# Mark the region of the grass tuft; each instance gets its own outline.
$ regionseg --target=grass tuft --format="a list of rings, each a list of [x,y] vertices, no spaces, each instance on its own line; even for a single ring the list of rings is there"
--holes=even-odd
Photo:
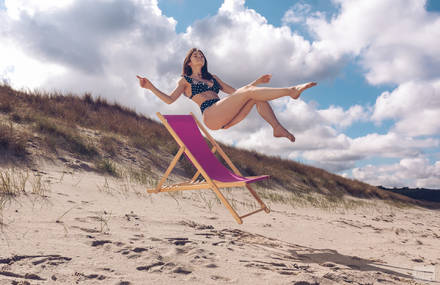
[[[49,187],[46,182],[44,182],[42,175],[38,174],[34,174],[30,175],[28,171],[24,171],[19,169],[12,168],[10,169],[0,170],[0,225],[4,224],[3,223],[3,219],[2,212],[4,208],[9,203],[14,200],[21,195],[34,194],[40,197],[45,197],[47,192],[49,191]],[[32,191],[28,192],[29,187]]]
[[[85,141],[78,132],[75,128],[69,127],[65,125],[50,119],[39,116],[35,118],[36,128],[38,131],[46,135],[46,141],[48,145],[52,150],[56,151],[57,148],[63,148],[67,150],[85,157],[92,158],[98,155],[98,151],[92,144]]]
[[[120,176],[119,172],[115,163],[108,159],[102,159],[100,160],[99,160],[95,163],[97,170],[103,173],[116,177],[120,177]]]
[[[102,150],[106,153],[111,156],[113,156],[117,155],[118,151],[118,147],[119,141],[113,136],[105,135],[100,138],[100,145]]]
[[[0,123],[0,154],[12,155],[19,157],[25,157],[27,153],[26,150],[27,135],[25,133],[19,132],[13,127],[12,123],[8,125],[4,124],[5,123]]]

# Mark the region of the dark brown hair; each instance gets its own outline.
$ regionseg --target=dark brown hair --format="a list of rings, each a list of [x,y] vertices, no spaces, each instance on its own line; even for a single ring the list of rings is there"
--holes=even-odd
[[[205,62],[201,70],[202,74],[202,78],[207,80],[211,80],[213,78],[212,74],[208,72],[208,64],[206,58],[201,50],[200,50],[196,48],[193,48],[189,50],[184,60],[182,74],[183,75],[191,76],[192,74],[192,69],[190,65],[189,67],[190,60],[191,62],[191,57],[194,52],[199,51],[203,56],[205,60]]]

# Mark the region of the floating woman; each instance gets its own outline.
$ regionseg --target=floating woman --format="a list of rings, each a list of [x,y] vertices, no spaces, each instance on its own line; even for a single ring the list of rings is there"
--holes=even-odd
[[[305,90],[316,85],[315,81],[299,85],[283,88],[256,87],[259,85],[270,81],[271,75],[267,74],[262,76],[253,82],[243,87],[236,89],[225,83],[216,76],[208,72],[207,61],[202,51],[196,48],[191,48],[186,56],[183,65],[182,77],[178,82],[177,87],[169,96],[158,89],[146,78],[138,76],[140,86],[151,91],[163,101],[168,104],[175,102],[182,94],[184,94],[198,104],[201,110],[204,123],[210,130],[227,129],[241,122],[250,112],[254,105],[262,118],[272,126],[274,137],[285,137],[294,143],[295,137],[280,124],[273,111],[268,101],[289,95],[293,99],[297,99],[301,94]],[[230,95],[220,99],[218,95],[220,90]]]

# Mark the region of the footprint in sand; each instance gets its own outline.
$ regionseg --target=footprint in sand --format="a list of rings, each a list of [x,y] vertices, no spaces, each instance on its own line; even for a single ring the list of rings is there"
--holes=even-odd
[[[166,263],[162,261],[158,261],[148,265],[142,266],[137,267],[136,269],[140,271],[147,271],[153,273],[160,273],[165,272],[171,274],[171,273],[182,274],[186,275],[192,273],[192,270],[180,265],[176,265],[175,263],[171,262]]]
[[[89,274],[87,275],[83,273],[79,272],[75,272],[75,274],[74,274],[77,278],[76,277],[76,282],[79,283],[79,282],[93,279],[99,280],[101,281],[107,278],[107,277],[103,275],[93,274]]]
[[[0,276],[4,276],[14,278],[29,280],[38,280],[43,281],[48,280],[34,273],[30,273],[20,274],[12,272],[13,267],[19,267],[20,269],[32,267],[37,267],[36,270],[40,273],[42,269],[46,268],[49,266],[58,266],[67,263],[73,259],[59,255],[35,255],[31,256],[25,255],[17,256],[19,255],[14,255],[13,257],[0,259],[0,264],[4,264],[0,270]],[[19,281],[12,280],[12,284],[31,284],[27,281]]]
[[[210,278],[215,281],[223,281],[227,282],[232,280],[226,277],[216,275],[212,275]]]

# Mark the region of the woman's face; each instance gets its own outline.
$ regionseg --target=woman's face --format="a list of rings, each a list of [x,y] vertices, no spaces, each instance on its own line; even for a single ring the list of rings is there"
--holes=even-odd
[[[190,65],[198,65],[203,66],[205,62],[205,59],[202,53],[198,50],[192,53],[191,58],[190,56],[191,61]]]

